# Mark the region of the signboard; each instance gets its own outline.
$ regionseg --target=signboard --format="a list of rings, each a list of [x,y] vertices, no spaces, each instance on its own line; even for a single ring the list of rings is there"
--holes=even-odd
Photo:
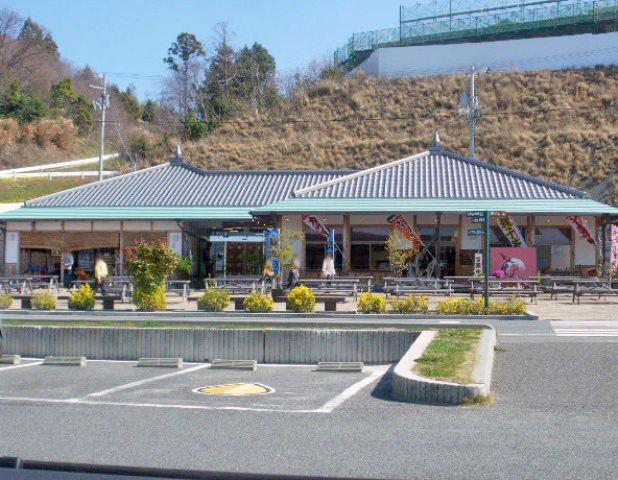
[[[279,229],[272,230],[264,230],[264,255],[266,261],[270,260],[272,262],[273,272],[276,276],[279,272],[279,263],[278,258],[273,256],[272,247],[277,244],[279,236]]]
[[[15,264],[19,263],[19,257],[20,249],[19,247],[20,241],[18,232],[7,232],[6,235],[5,260],[5,263],[10,264]]]
[[[483,229],[468,229],[467,233],[468,233],[469,236],[484,236],[485,234],[485,230]]]
[[[537,275],[537,259],[536,248],[495,247],[491,249],[491,274],[502,279],[527,280]]]
[[[611,262],[611,273],[618,273],[618,225],[612,225],[611,230],[611,242],[612,247]]]
[[[471,222],[474,223],[484,223],[484,217],[473,217],[472,219],[471,217]]]
[[[469,217],[483,217],[485,212],[483,211],[468,211],[470,212],[466,212],[466,216]]]
[[[168,244],[170,248],[180,256],[182,257],[182,232],[168,232]]]

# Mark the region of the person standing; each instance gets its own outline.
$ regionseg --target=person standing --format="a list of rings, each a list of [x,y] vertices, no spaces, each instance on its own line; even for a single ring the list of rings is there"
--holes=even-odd
[[[62,259],[63,264],[64,272],[63,284],[65,289],[70,289],[71,285],[71,278],[74,261],[74,255],[70,252],[65,252]]]
[[[327,252],[323,261],[322,272],[325,278],[329,279],[333,279],[336,273],[335,268],[334,262],[333,255]]]
[[[105,293],[104,289],[103,284],[104,279],[108,277],[108,268],[106,263],[101,256],[98,256],[95,265],[95,273],[96,289],[100,288],[103,295]]]

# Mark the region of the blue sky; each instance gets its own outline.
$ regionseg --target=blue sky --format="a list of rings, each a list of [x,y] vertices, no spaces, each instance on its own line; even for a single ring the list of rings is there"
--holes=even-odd
[[[97,0],[3,0],[2,5],[47,27],[52,33],[64,58],[79,67],[88,64],[96,70],[110,74],[108,79],[123,88],[131,84],[136,85],[139,98],[157,98],[162,76],[167,73],[162,58],[178,34],[184,31],[193,33],[206,44],[211,44],[213,25],[224,21],[235,34],[233,43],[238,47],[258,41],[264,45],[275,58],[279,69],[292,70],[313,60],[330,56],[336,47],[342,45],[353,32],[398,26],[399,0]]]

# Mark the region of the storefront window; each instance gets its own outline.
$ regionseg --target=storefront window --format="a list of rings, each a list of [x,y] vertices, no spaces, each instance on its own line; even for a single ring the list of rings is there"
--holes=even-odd
[[[456,241],[457,237],[457,227],[445,227],[440,227],[440,238],[441,242],[452,242]],[[436,240],[436,227],[420,227],[418,230],[422,240],[426,244],[430,244]]]
[[[326,252],[328,240],[323,236],[312,230],[307,229],[305,233],[305,268],[308,270],[321,270]],[[335,229],[335,242],[341,251],[343,251],[343,231],[341,227],[330,227]],[[335,253],[335,269],[340,272],[343,268],[343,254],[337,249]]]
[[[571,245],[571,233],[572,229],[568,227],[558,228],[543,227],[535,229],[535,245]]]
[[[571,269],[571,239],[572,229],[568,227],[543,227],[535,229],[535,245],[537,253],[537,267],[540,272],[546,274],[554,272],[569,272]]]
[[[373,227],[355,226],[351,228],[351,253],[350,262],[352,270],[389,270],[388,255],[385,244],[387,238],[391,231],[391,227]]]

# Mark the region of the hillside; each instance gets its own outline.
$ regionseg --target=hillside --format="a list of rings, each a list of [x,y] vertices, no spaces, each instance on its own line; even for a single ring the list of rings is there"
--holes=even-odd
[[[366,168],[416,153],[427,147],[434,131],[438,129],[444,146],[452,151],[468,155],[468,119],[457,114],[458,94],[467,88],[468,79],[463,74],[438,77],[389,79],[359,76],[349,79],[328,79],[302,83],[289,97],[281,97],[277,106],[259,115],[244,115],[222,122],[210,134],[198,141],[190,142],[176,138],[174,127],[141,123],[122,126],[122,133],[142,168],[169,160],[177,142],[182,143],[184,155],[190,162],[207,169]],[[583,70],[548,72],[499,72],[480,75],[477,82],[481,113],[477,133],[477,159],[589,191],[597,199],[618,203],[618,184],[612,176],[618,165],[618,127],[615,122],[618,102],[618,67]],[[10,148],[30,148],[45,153],[46,149],[17,142]],[[127,160],[127,169],[133,163]]]
[[[283,100],[276,110],[259,117],[243,117],[235,122],[222,124],[206,138],[198,142],[182,144],[185,156],[193,163],[207,169],[366,168],[416,153],[427,147],[434,131],[438,129],[444,146],[452,151],[468,155],[468,119],[457,114],[458,94],[467,87],[467,77],[460,75],[438,77],[389,79],[358,76],[348,80],[324,80],[301,87],[288,99]],[[599,68],[594,70],[489,73],[481,76],[477,83],[481,113],[477,133],[477,159],[556,182],[592,191],[594,197],[618,203],[618,185],[612,177],[618,166],[618,127],[615,120],[618,95],[618,68]],[[147,132],[133,131],[133,137],[142,135],[146,164],[160,163],[169,157],[172,149]]]

